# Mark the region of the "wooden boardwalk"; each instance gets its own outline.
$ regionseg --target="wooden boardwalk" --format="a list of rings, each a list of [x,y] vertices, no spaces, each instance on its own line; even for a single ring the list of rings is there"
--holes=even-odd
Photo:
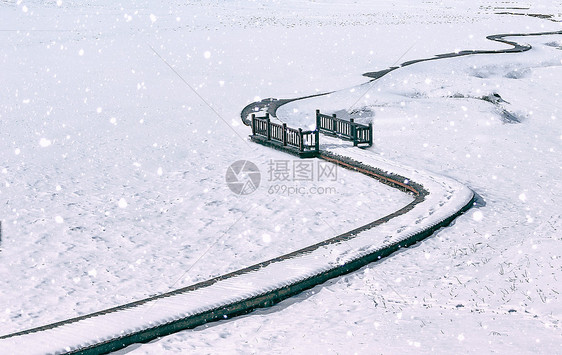
[[[331,116],[322,114],[316,109],[316,129],[311,131],[305,131],[300,128],[297,129],[289,127],[284,123],[275,123],[271,121],[269,113],[266,113],[264,117],[258,117],[254,114],[251,115],[251,123],[252,133],[251,138],[254,142],[296,155],[302,158],[308,158],[318,156],[320,152],[319,148],[320,132],[345,140],[353,142],[353,146],[372,146],[373,142],[373,132],[372,123],[365,125],[357,123],[352,119],[348,121],[337,117],[335,114]]]

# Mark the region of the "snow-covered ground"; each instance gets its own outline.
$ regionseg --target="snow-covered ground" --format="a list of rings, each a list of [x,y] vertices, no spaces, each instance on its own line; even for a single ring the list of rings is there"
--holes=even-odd
[[[78,315],[189,284],[254,263],[334,235],[394,211],[411,200],[359,174],[338,170],[338,182],[312,182],[306,186],[335,187],[335,195],[273,196],[266,190],[276,182],[266,180],[269,160],[292,161],[292,157],[244,141],[249,129],[239,122],[240,109],[260,97],[289,98],[328,90],[345,89],[329,97],[294,102],[278,111],[291,123],[303,123],[316,107],[328,112],[358,108],[374,119],[376,145],[367,152],[458,179],[481,195],[485,203],[419,246],[273,307],[238,319],[182,332],[136,349],[135,353],[186,352],[306,352],[313,347],[321,352],[457,352],[476,351],[560,353],[560,261],[561,149],[562,36],[523,38],[535,47],[527,53],[459,58],[418,64],[396,71],[371,85],[360,74],[411,60],[463,49],[498,49],[504,46],[485,39],[486,34],[561,30],[561,24],[535,17],[494,14],[504,12],[551,14],[560,20],[561,1],[542,1],[525,11],[504,8],[529,7],[529,3],[484,1],[473,4],[400,1],[391,5],[341,1],[233,2],[181,2],[158,5],[147,2],[39,2],[0,3],[1,26],[0,147],[0,218],[3,222],[0,267],[1,287],[0,334]],[[262,173],[262,187],[249,197],[231,194],[223,179],[227,166],[240,158],[256,162]],[[497,93],[506,101],[494,104],[477,98]],[[183,82],[182,78],[211,104],[217,115]],[[178,77],[157,55],[169,62],[182,77]],[[506,123],[504,117],[517,117],[521,123]]]
[[[117,9],[105,6],[98,16],[96,7],[41,8],[22,4],[3,8],[6,26],[4,45],[1,130],[3,235],[0,268],[2,277],[1,334],[44,324],[95,311],[185,286],[313,244],[386,215],[411,201],[411,197],[344,169],[335,170],[337,181],[330,177],[296,182],[292,176],[297,159],[247,141],[248,129],[240,124],[239,111],[261,90],[250,65],[245,75],[237,75],[242,61],[254,56],[250,47],[228,45],[245,37],[226,28],[211,33],[201,32],[193,40],[174,16],[161,30],[158,24],[168,19],[158,13],[153,25],[149,10],[131,20]],[[250,196],[232,194],[225,181],[227,166],[240,159],[249,159],[258,165],[262,174],[261,188]],[[219,112],[219,118],[154,54],[151,47],[171,64]],[[274,179],[283,165],[288,164],[289,182]],[[295,193],[295,186],[305,187],[306,195]],[[318,174],[320,162],[313,161],[314,175]],[[218,42],[206,43],[209,35],[217,36]],[[35,20],[48,15],[57,20]],[[195,10],[207,11],[206,7],[194,5]]]

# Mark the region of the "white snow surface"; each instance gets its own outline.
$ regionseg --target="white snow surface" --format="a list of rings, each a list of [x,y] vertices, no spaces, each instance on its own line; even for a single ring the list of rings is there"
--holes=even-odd
[[[397,166],[391,162],[365,151],[355,149],[337,148],[333,152],[361,161],[370,166],[376,166],[386,171],[407,176],[424,187],[429,193],[425,200],[415,206],[413,210],[379,226],[360,233],[353,239],[322,247],[292,258],[272,263],[257,270],[222,280],[205,287],[160,299],[127,309],[91,317],[51,329],[0,340],[0,347],[11,354],[54,353],[76,350],[105,341],[210,310],[226,306],[232,303],[264,294],[274,289],[281,288],[345,264],[371,253],[388,245],[398,243],[441,222],[458,211],[469,203],[474,195],[471,190],[451,179],[404,167]]]
[[[217,2],[174,2],[161,5],[145,2],[24,2],[0,4],[1,27],[0,148],[2,242],[0,256],[1,297],[0,324],[2,334],[82,314],[196,282],[331,236],[397,209],[409,201],[403,194],[379,186],[371,179],[350,173],[338,182],[337,196],[300,198],[302,205],[321,206],[322,219],[341,222],[330,227],[295,221],[318,221],[318,214],[305,208],[296,217],[291,206],[295,198],[273,198],[261,189],[247,199],[231,195],[223,181],[225,168],[237,159],[252,159],[265,173],[269,159],[293,159],[241,140],[249,133],[237,117],[242,106],[261,97],[287,98],[343,88],[329,98],[299,101],[283,107],[278,113],[294,124],[308,124],[316,107],[328,113],[358,108],[375,126],[375,147],[363,152],[348,147],[335,149],[367,162],[382,159],[457,179],[480,194],[485,203],[420,245],[264,311],[173,335],[133,349],[135,353],[238,352],[352,353],[377,351],[383,353],[453,352],[556,353],[561,351],[560,310],[560,186],[562,43],[560,36],[517,38],[534,46],[532,52],[468,57],[422,63],[400,69],[370,86],[360,74],[411,60],[463,49],[498,49],[506,46],[484,39],[488,34],[561,30],[560,23],[529,16],[495,14],[501,12],[547,14],[560,21],[561,1],[520,2],[480,1],[469,4],[462,1],[438,2],[399,1],[389,4],[357,1]],[[232,125],[232,131],[151,51],[150,45]],[[495,92],[506,101],[496,105],[477,99]],[[259,245],[265,232],[280,242],[277,247]],[[507,125],[501,118],[504,109],[522,121]],[[358,206],[356,191],[372,191]],[[273,225],[288,232],[275,238]],[[292,243],[285,239],[302,231]],[[81,333],[67,335],[81,341]],[[203,254],[186,277],[185,272]]]
[[[287,162],[291,166],[297,159],[247,141],[249,131],[240,121],[239,112],[260,90],[261,83],[253,71],[252,44],[230,45],[243,40],[240,21],[219,29],[199,30],[197,37],[191,38],[190,29],[217,20],[205,5],[191,4],[183,10],[184,22],[156,13],[157,21],[152,25],[142,4],[130,4],[127,10],[107,2],[98,6],[64,3],[62,7],[28,4],[27,14],[18,6],[2,5],[2,54],[3,78],[0,125],[1,162],[0,213],[3,223],[0,263],[2,309],[0,313],[0,335],[97,311],[186,286],[305,247],[381,217],[411,202],[411,197],[352,172],[338,169],[337,180],[275,182],[268,172],[271,161]],[[228,188],[224,178],[228,166],[241,158],[256,162],[262,174],[260,190],[248,196],[236,196]],[[324,188],[330,194],[288,194],[276,187]],[[152,51],[151,46],[218,112],[218,116]],[[193,10],[202,11],[203,19],[193,19]],[[204,54],[212,49],[215,54],[208,58]],[[130,22],[124,14],[136,14]]]

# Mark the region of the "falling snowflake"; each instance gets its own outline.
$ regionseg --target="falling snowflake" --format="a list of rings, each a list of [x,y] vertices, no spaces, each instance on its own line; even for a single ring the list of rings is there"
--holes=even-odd
[[[483,213],[480,211],[475,211],[472,216],[473,218],[473,220],[477,221],[477,222],[482,220],[483,218]]]
[[[128,205],[127,201],[123,198],[121,198],[118,202],[118,206],[121,208],[126,208]]]
[[[48,139],[45,138],[41,138],[39,142],[39,145],[44,148],[50,146],[52,143],[52,141]],[[18,154],[20,153],[15,153]]]

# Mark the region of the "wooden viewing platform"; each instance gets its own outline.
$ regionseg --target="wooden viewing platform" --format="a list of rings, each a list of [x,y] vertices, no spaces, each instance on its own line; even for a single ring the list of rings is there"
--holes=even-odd
[[[316,126],[319,131],[323,133],[335,136],[342,139],[352,141],[355,147],[361,144],[365,144],[370,147],[373,143],[373,136],[372,123],[365,125],[354,122],[352,117],[349,121],[338,118],[335,113],[332,116],[321,114],[319,110],[316,110]]]
[[[308,158],[317,156],[319,151],[319,133],[318,129],[311,131],[304,131],[300,128],[297,129],[289,127],[284,123],[280,124],[271,122],[268,112],[265,117],[256,117],[254,113],[251,120],[252,134],[251,139],[255,142],[297,155],[302,158]]]
[[[334,136],[345,140],[352,141],[354,146],[372,146],[373,140],[372,124],[365,125],[357,123],[352,119],[349,121],[338,118],[335,114],[331,116],[322,114],[316,109],[316,129],[312,131],[304,131],[300,128],[297,129],[289,127],[284,123],[272,123],[268,112],[264,117],[258,117],[254,114],[251,115],[251,124],[252,132],[251,139],[255,142],[305,158],[316,157],[319,153],[319,134],[320,132]]]

